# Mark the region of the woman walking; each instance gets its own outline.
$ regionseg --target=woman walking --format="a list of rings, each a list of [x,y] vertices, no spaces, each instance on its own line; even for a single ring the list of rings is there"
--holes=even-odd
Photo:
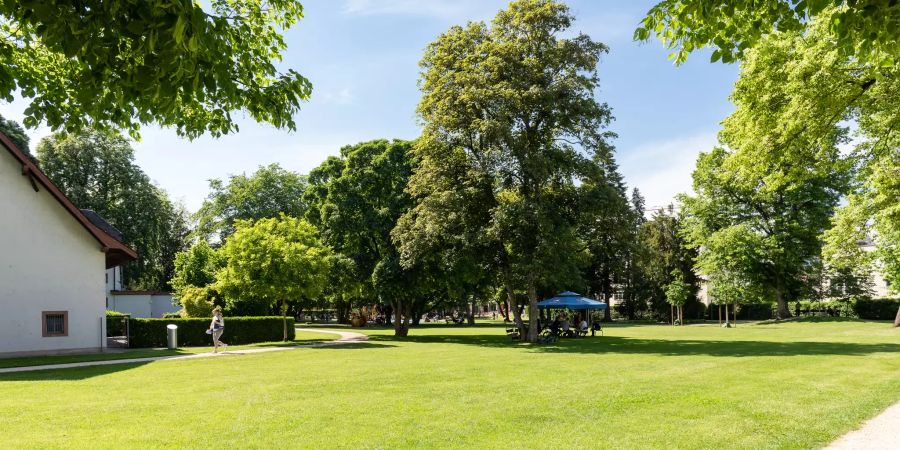
[[[222,312],[220,307],[216,306],[213,311],[213,316],[210,325],[210,329],[212,333],[214,348],[214,353],[218,353],[218,349],[220,345],[223,347],[223,352],[227,350],[227,345],[219,340],[224,331],[224,320],[222,316]]]

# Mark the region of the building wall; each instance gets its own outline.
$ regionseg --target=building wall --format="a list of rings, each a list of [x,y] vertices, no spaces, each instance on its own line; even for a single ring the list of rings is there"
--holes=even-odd
[[[39,191],[35,192],[28,177],[22,175],[21,164],[8,152],[0,151],[0,353],[39,352],[51,352],[81,349],[97,349],[105,345],[101,327],[105,316],[104,283],[105,256],[94,237],[39,184]],[[68,311],[68,336],[42,337],[42,311]]]
[[[127,314],[134,318],[160,318],[167,313],[179,311],[182,308],[172,305],[172,294],[164,293],[137,293],[125,291],[124,293],[117,293],[113,292],[108,294],[108,307],[113,310]]]

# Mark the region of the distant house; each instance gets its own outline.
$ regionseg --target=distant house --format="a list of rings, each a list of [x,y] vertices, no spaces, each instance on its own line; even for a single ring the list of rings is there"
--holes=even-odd
[[[7,356],[18,354],[75,352],[102,349],[105,345],[104,269],[114,267],[136,259],[137,253],[110,232],[112,228],[96,214],[78,209],[19,148],[0,132],[0,245],[0,355]]]
[[[142,291],[128,290],[124,289],[121,265],[106,270],[106,309],[128,314],[131,318],[161,318],[166,314],[180,311],[181,307],[173,305],[173,298],[171,292],[140,290]]]

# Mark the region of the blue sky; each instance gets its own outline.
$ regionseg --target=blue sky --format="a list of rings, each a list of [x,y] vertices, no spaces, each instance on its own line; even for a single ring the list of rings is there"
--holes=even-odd
[[[306,0],[304,19],[285,34],[289,46],[282,66],[294,68],[313,82],[313,96],[297,117],[298,131],[291,133],[242,118],[239,133],[221,138],[181,139],[171,130],[150,126],[143,128],[141,141],[135,143],[138,164],[161,187],[194,212],[208,193],[208,179],[254,171],[257,166],[276,162],[289,169],[306,173],[342,146],[376,138],[415,138],[419,131],[414,111],[420,95],[417,85],[419,60],[424,47],[449,26],[472,20],[489,20],[507,1],[470,0]],[[607,44],[611,49],[598,66],[601,85],[597,98],[610,104],[616,119],[610,128],[620,136],[615,141],[617,161],[629,187],[638,187],[647,198],[647,206],[664,205],[677,193],[690,190],[690,176],[697,153],[713,147],[719,122],[733,109],[727,99],[737,75],[737,65],[710,64],[706,53],[695,54],[685,65],[675,68],[667,58],[667,52],[658,42],[636,43],[631,40],[632,32],[653,1],[569,0],[568,4],[577,19],[573,28]],[[21,121],[26,102],[18,101],[0,105],[0,114]],[[33,145],[50,131],[45,128],[30,130]]]

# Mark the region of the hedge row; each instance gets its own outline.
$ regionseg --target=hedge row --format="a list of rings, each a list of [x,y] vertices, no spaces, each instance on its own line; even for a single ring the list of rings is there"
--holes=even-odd
[[[178,346],[197,346],[212,345],[212,338],[206,332],[210,324],[210,319],[204,318],[186,318],[148,319],[136,318],[130,320],[130,347],[164,347],[167,343],[167,324],[174,324],[178,326]],[[265,317],[225,317],[225,331],[221,341],[231,344],[247,344],[260,342],[281,341],[283,337],[283,318],[275,316]],[[294,329],[294,318],[287,317],[288,340],[293,340],[295,336]]]
[[[894,320],[900,307],[900,299],[886,299],[857,300],[853,306],[855,312],[860,319],[879,320]]]
[[[789,308],[793,314],[808,315],[822,313],[835,317],[842,317],[857,318],[869,320],[893,320],[900,305],[900,299],[893,299],[885,298],[883,299],[829,300],[821,301],[808,301],[790,302]]]

